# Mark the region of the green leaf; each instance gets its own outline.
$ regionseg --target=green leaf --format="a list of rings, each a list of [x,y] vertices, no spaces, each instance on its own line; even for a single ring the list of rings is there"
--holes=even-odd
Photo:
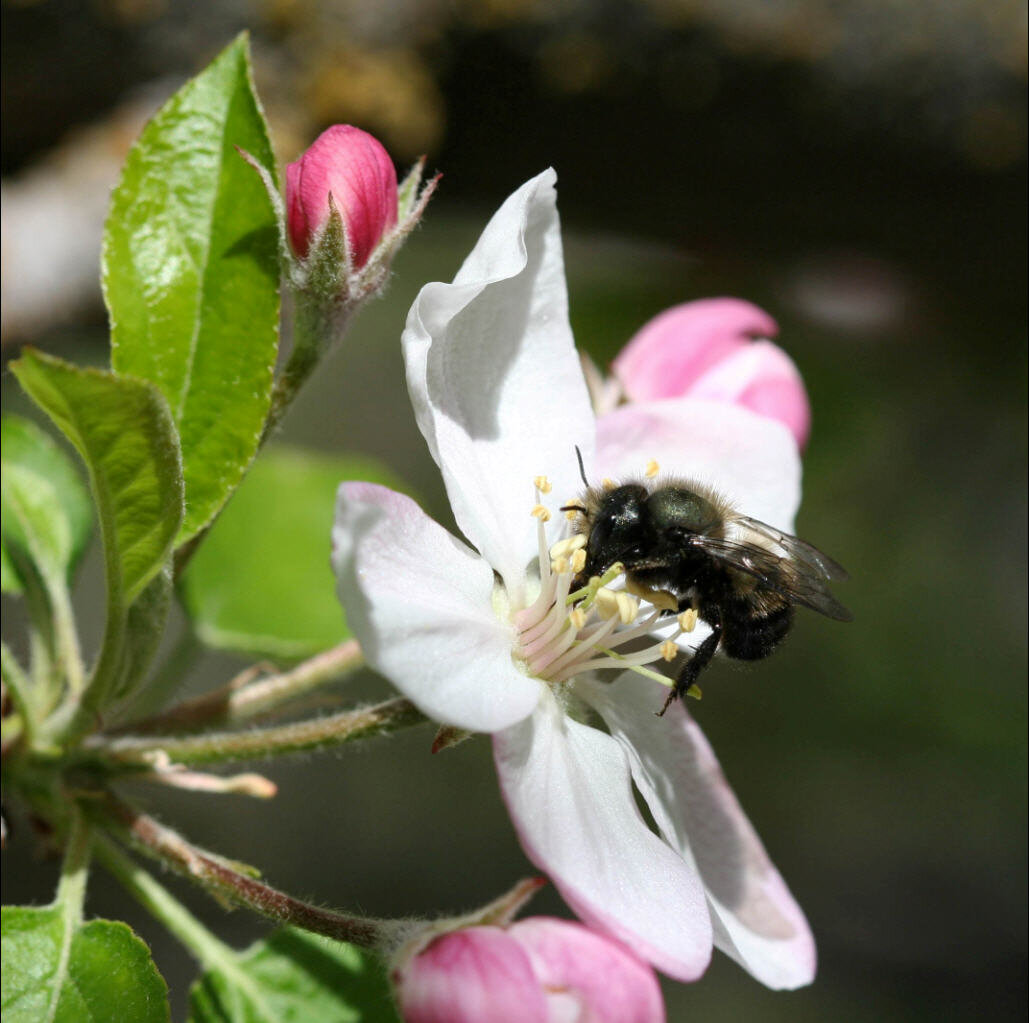
[[[153,118],[130,153],[113,200],[104,238],[103,285],[112,325],[112,367],[153,382],[165,396],[180,434],[186,492],[186,512],[177,544],[183,543],[207,525],[240,481],[257,449],[268,410],[277,349],[279,317],[277,223],[261,179],[234,148],[244,148],[265,166],[275,166],[264,119],[252,85],[247,40],[241,35],[201,74],[186,84]]]
[[[301,659],[332,646],[348,636],[329,561],[336,492],[341,480],[364,479],[401,489],[393,475],[378,462],[353,456],[330,456],[276,445],[265,451],[191,562],[182,580],[184,601],[202,639],[212,646],[281,659]]]
[[[26,347],[21,358],[9,365],[24,389],[51,418],[80,453],[88,469],[104,543],[110,606],[126,608],[164,564],[182,517],[183,497],[178,442],[168,409],[159,392],[150,384],[93,369],[83,369]]]
[[[31,550],[41,545],[48,547],[54,556],[47,567],[68,580],[87,544],[92,528],[92,512],[88,491],[71,461],[51,437],[31,421],[15,415],[4,415],[0,424],[0,438],[2,442],[2,468],[5,485],[2,509],[3,533],[15,535],[23,546]],[[6,540],[0,548],[0,579],[4,592],[22,593],[23,584],[10,560]],[[8,486],[17,492],[20,505],[34,509],[27,522],[8,502]]]
[[[116,698],[122,698],[139,689],[146,680],[148,671],[162,640],[170,607],[173,588],[171,567],[168,563],[150,582],[129,609],[127,619],[126,636],[117,678],[111,693]]]
[[[147,946],[123,923],[97,919],[76,927],[68,940],[66,916],[58,905],[46,907],[2,907],[2,968],[0,1001],[4,1023],[125,1023],[162,1023],[170,1019],[167,987],[150,956]]]
[[[11,570],[22,592],[25,587],[25,570],[18,567],[23,557],[27,556],[45,580],[64,580],[70,559],[72,542],[69,524],[61,509],[55,488],[44,478],[22,466],[4,464],[0,491],[0,502],[3,512],[3,531]]]
[[[399,1023],[384,968],[376,958],[354,947],[297,929],[286,927],[238,954],[231,967],[206,971],[192,987],[189,1023],[304,1023],[313,1019],[321,1023]]]

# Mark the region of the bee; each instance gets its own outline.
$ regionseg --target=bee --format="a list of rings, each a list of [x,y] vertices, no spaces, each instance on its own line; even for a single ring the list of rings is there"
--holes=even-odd
[[[852,621],[852,614],[829,592],[828,583],[848,579],[847,571],[806,541],[738,512],[710,487],[687,479],[642,480],[591,488],[582,475],[587,488],[581,500],[562,509],[574,513],[573,528],[587,537],[585,565],[572,584],[577,589],[620,562],[624,567],[627,590],[649,601],[666,615],[692,612],[712,629],[682,668],[659,715],[663,715],[675,699],[684,697],[720,647],[728,657],[750,661],[771,655],[790,629],[795,605],[807,607],[838,621]]]

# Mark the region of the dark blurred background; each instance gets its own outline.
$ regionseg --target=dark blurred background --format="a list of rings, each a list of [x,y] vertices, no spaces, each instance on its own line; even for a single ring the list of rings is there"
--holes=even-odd
[[[101,220],[118,165],[143,116],[246,26],[253,32],[258,81],[281,160],[291,160],[329,122],[354,122],[382,137],[402,168],[422,152],[446,177],[424,225],[398,259],[388,298],[369,308],[285,422],[285,440],[328,451],[359,449],[387,460],[439,517],[448,515],[441,486],[406,403],[398,341],[408,305],[422,282],[450,278],[495,206],[517,185],[550,163],[558,169],[573,326],[580,345],[604,364],[649,317],[677,301],[730,293],[770,310],[809,387],[815,415],[798,530],[853,570],[841,595],[857,616],[850,627],[802,615],[790,642],[769,662],[747,669],[717,665],[694,711],[770,852],[810,919],[820,947],[820,978],[793,995],[768,992],[721,956],[697,985],[667,985],[669,1020],[927,1020],[1024,1018],[1026,956],[1026,235],[1026,5],[1020,2],[849,0],[465,0],[219,0],[201,5],[142,0],[3,0],[4,357],[26,340],[80,362],[106,361],[106,333],[95,280]],[[219,796],[148,794],[148,806],[198,842],[258,864],[271,882],[319,902],[385,916],[456,910],[486,901],[528,871],[498,796],[487,742],[475,740],[430,760],[428,728],[383,743],[268,766],[281,794],[270,806]],[[147,940],[171,984],[178,1017],[193,968],[187,955],[101,876],[88,910],[129,919]],[[57,864],[38,857],[23,826],[3,855],[5,901],[51,899]],[[226,939],[245,944],[266,929],[240,912],[229,915],[172,879],[168,882]],[[103,573],[95,551],[77,588],[88,636],[100,631],[90,606]],[[189,683],[194,690],[225,680],[245,662],[212,653]],[[385,684],[368,675],[336,690],[344,702],[383,693]],[[9,373],[3,376],[5,408],[25,410]],[[563,912],[552,892],[538,899],[535,911]]]

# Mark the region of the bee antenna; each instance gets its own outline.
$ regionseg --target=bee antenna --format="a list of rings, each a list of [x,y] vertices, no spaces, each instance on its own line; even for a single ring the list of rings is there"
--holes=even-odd
[[[588,490],[589,486],[590,486],[586,477],[583,459],[580,448],[576,445],[574,449],[576,453],[581,478]]]

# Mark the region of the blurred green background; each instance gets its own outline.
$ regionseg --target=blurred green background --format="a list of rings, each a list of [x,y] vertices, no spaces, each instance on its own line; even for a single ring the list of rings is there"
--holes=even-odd
[[[798,531],[850,568],[853,578],[839,593],[857,617],[848,627],[806,614],[776,657],[752,667],[715,666],[694,711],[766,845],[809,917],[819,943],[820,977],[801,993],[771,994],[720,955],[700,983],[667,986],[669,1020],[1021,1020],[1026,1004],[1026,593],[1025,4],[870,0],[523,2],[228,0],[202,5],[113,0],[2,3],[4,207],[46,173],[59,174],[57,193],[95,203],[87,167],[120,159],[137,107],[167,94],[244,26],[254,30],[258,77],[282,159],[292,159],[324,124],[349,120],[381,135],[403,167],[422,151],[446,177],[424,225],[398,258],[387,299],[367,309],[287,419],[282,440],[325,452],[356,451],[382,459],[445,521],[447,502],[406,400],[398,342],[407,309],[422,282],[450,278],[493,209],[518,184],[550,163],[558,169],[573,327],[580,345],[604,364],[651,315],[676,302],[712,295],[744,296],[772,312],[809,388],[815,416]],[[148,806],[198,842],[258,864],[272,883],[321,903],[381,915],[432,914],[485,902],[529,870],[499,801],[487,742],[475,740],[430,760],[427,727],[382,743],[268,766],[281,791],[274,804],[148,791]],[[94,283],[62,306],[55,280],[48,315],[30,311],[5,331],[5,360],[25,340],[82,363],[106,361],[105,326]],[[194,967],[179,947],[99,876],[88,911],[128,918],[147,940],[171,984],[178,1017]],[[16,813],[3,864],[5,901],[48,901],[57,873]],[[240,912],[229,915],[171,878],[168,883],[227,939],[243,944],[266,929]],[[102,567],[94,550],[76,592],[87,636],[95,643]],[[94,275],[98,239],[68,213],[66,243],[87,253],[61,280]],[[210,653],[190,679],[191,690],[222,682],[246,662]],[[385,683],[365,675],[334,690],[337,702],[384,693]],[[32,268],[28,257],[12,258],[5,232],[5,291]],[[4,408],[26,409],[10,374],[3,375]],[[555,894],[544,893],[534,911],[564,912]],[[252,557],[274,557],[274,535]],[[4,600],[6,623],[17,626],[17,609]]]

